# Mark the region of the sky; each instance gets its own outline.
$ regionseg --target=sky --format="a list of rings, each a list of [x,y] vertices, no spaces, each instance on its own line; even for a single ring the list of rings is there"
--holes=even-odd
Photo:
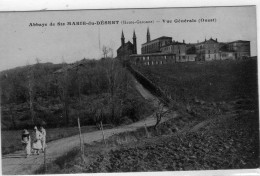
[[[98,59],[102,57],[101,46],[107,46],[113,49],[113,55],[116,56],[116,50],[121,46],[121,32],[124,31],[125,41],[132,41],[133,31],[135,30],[137,41],[137,52],[141,54],[141,44],[146,42],[146,37],[147,27],[150,30],[151,40],[161,36],[167,36],[171,37],[176,41],[181,41],[185,40],[186,43],[195,43],[198,41],[203,41],[210,38],[217,38],[219,42],[228,42],[236,40],[247,40],[251,42],[251,56],[257,56],[257,45],[256,10],[255,6],[242,6],[240,7],[218,7],[196,8],[171,8],[149,9],[132,9],[110,10],[92,10],[58,11],[14,12],[0,12],[0,71],[24,65],[36,63],[36,58],[43,63],[47,62],[58,63],[64,62],[71,63],[86,58],[93,59]],[[67,22],[84,22],[110,21],[119,21],[119,24],[105,25],[86,25],[70,26],[66,25],[62,26],[57,26],[58,21],[67,24]],[[154,23],[132,24],[121,24],[122,21],[138,21],[154,21]],[[175,20],[184,20],[186,19],[195,19],[196,23],[176,23]],[[215,19],[215,22],[209,22],[199,23],[198,19]],[[47,26],[29,27],[30,23],[47,24]],[[163,23],[163,20],[172,20],[172,23]],[[50,26],[51,21],[56,26]]]

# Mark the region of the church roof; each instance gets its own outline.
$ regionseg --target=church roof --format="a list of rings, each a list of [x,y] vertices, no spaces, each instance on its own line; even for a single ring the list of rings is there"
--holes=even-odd
[[[135,46],[129,41],[124,44],[124,48],[131,48]],[[123,46],[122,45],[116,50],[120,50]]]

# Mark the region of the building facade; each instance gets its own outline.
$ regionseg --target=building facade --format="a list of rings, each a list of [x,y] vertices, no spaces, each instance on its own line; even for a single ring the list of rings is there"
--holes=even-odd
[[[223,60],[230,59],[232,60],[250,57],[250,41],[237,40],[237,41],[225,43],[226,42],[218,42],[217,38],[215,39],[205,39],[203,42],[191,43],[180,42],[172,40],[172,37],[163,36],[152,40],[151,39],[149,28],[148,27],[146,37],[146,42],[141,45],[141,54],[137,54],[136,38],[135,31],[133,34],[133,44],[130,42],[125,43],[123,31],[121,37],[121,45],[117,51],[117,56],[122,59],[122,58],[126,58],[132,63],[136,65],[143,65],[147,66],[165,64],[169,64],[179,62],[209,61],[216,60]]]
[[[148,27],[147,32],[147,39],[146,43],[143,43],[141,49],[141,54],[154,53],[156,53],[161,52],[161,48],[166,45],[171,43],[172,39],[171,37],[163,36],[153,40],[151,40],[149,29]]]
[[[236,40],[238,41],[232,41],[234,42],[227,43],[228,47],[228,49],[233,51],[236,59],[240,59],[247,58],[251,56],[250,51],[250,41]]]
[[[137,65],[142,65],[149,66],[156,65],[167,64],[171,64],[176,62],[176,58],[174,54],[170,53],[148,53],[146,54],[136,54],[130,55],[130,59],[132,64]]]
[[[205,39],[205,41],[200,43],[195,44],[196,51],[197,57],[197,61],[207,61],[216,60],[220,60],[219,53],[219,44],[216,38],[215,40],[211,38],[208,40]]]

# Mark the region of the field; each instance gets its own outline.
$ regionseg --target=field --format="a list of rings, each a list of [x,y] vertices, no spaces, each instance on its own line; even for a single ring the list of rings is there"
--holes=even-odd
[[[256,110],[258,107],[257,71],[257,61],[253,59],[252,60],[240,61],[235,61],[229,60],[223,61],[201,62],[179,63],[171,65],[164,65],[149,67],[144,67],[136,68],[156,85],[162,89],[164,93],[179,105],[178,107],[182,108],[192,114],[202,116],[208,118],[215,114],[219,115],[224,111],[228,111],[229,104],[242,102],[246,102],[246,109]]]
[[[108,141],[107,145],[100,143],[89,145],[85,145],[85,151],[86,163],[82,163],[78,152],[73,151],[69,157],[57,159],[49,168],[48,173],[115,172],[158,171],[202,170],[223,169],[234,169],[259,168],[259,127],[258,104],[257,81],[257,65],[256,60],[248,60],[246,61],[224,61],[201,63],[180,63],[173,65],[163,65],[151,67],[144,67],[136,68],[152,81],[156,85],[162,89],[178,106],[188,113],[180,114],[177,118],[159,125],[157,130],[149,128],[149,136],[144,129],[111,137]]]

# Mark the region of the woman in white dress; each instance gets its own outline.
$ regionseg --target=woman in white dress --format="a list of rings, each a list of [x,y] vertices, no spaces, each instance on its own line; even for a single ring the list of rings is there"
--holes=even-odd
[[[31,140],[29,132],[25,129],[24,128],[22,135],[22,141],[21,141],[25,149],[26,155],[27,158],[31,153]]]
[[[36,125],[34,128],[35,132],[35,136],[32,147],[34,151],[34,155],[35,154],[39,155],[40,150],[42,149],[41,138],[42,138],[41,133],[37,128]]]
[[[46,142],[46,131],[43,127],[42,125],[40,128],[41,135],[43,135],[41,137],[42,149],[43,153],[46,147],[47,147]]]

